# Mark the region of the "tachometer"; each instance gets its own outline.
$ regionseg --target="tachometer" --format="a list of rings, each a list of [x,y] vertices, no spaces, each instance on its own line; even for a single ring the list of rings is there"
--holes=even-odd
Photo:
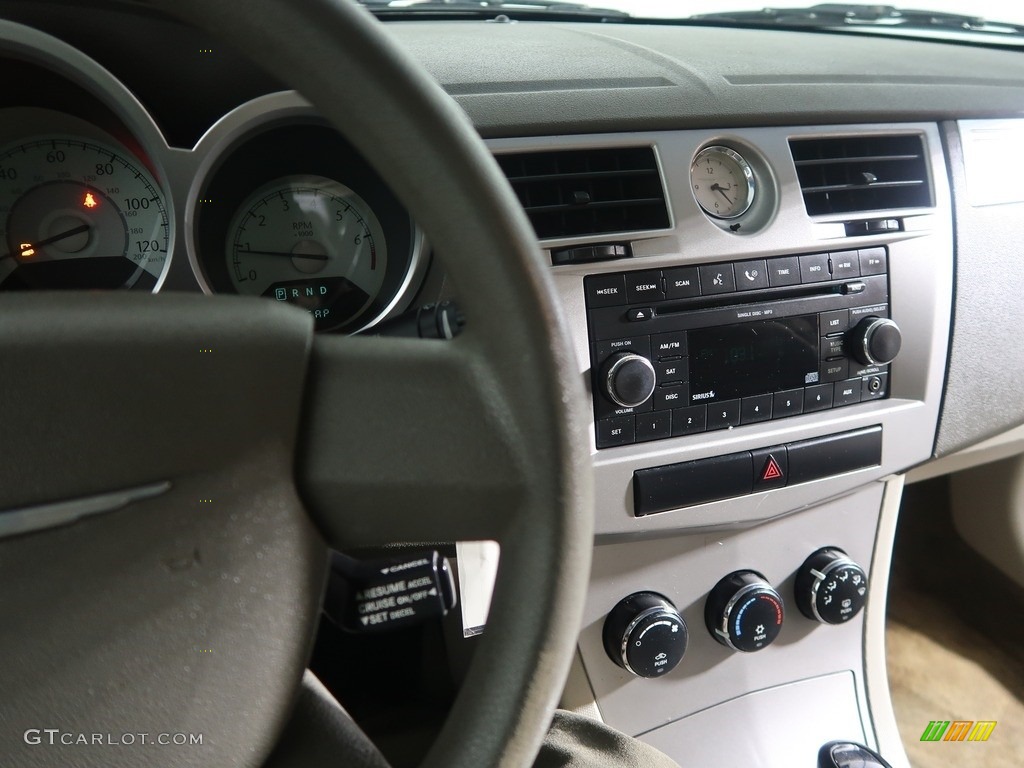
[[[160,189],[148,170],[125,150],[98,140],[51,134],[1,149],[0,157],[0,287],[7,289],[30,288],[154,288],[164,270],[170,236],[169,219]]]
[[[229,278],[239,293],[266,296],[298,305],[310,311],[320,327],[337,325],[357,316],[373,302],[381,291],[387,267],[386,239],[380,223],[368,204],[344,184],[322,176],[292,175],[276,179],[258,189],[242,203],[228,227],[227,257]]]

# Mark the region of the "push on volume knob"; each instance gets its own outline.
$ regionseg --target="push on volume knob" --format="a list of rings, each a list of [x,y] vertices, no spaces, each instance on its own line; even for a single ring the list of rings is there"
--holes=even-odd
[[[647,401],[654,392],[656,380],[655,369],[648,359],[635,353],[623,352],[610,357],[603,369],[602,381],[605,395],[613,402],[625,408],[637,407]]]
[[[637,676],[649,678],[659,677],[668,673],[680,662],[686,650],[688,637],[685,621],[670,601],[655,592],[640,592],[633,594],[619,602],[607,616],[603,630],[603,642],[606,651],[613,662]]]
[[[848,347],[852,355],[863,365],[879,365],[891,362],[898,354],[901,348],[902,336],[899,327],[889,318],[869,317],[862,320],[850,333],[848,339]]]

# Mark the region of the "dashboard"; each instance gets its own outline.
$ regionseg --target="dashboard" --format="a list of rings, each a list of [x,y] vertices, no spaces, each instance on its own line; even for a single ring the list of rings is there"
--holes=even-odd
[[[1011,434],[1024,422],[1018,339],[1024,308],[1010,271],[1024,233],[1024,197],[1016,180],[1024,169],[1024,63],[1017,52],[891,39],[705,27],[434,21],[388,24],[388,31],[421,62],[472,119],[531,219],[569,328],[577,376],[586,383],[589,448],[596,494],[594,563],[575,664],[562,706],[583,711],[692,764],[804,766],[829,739],[848,739],[881,750],[894,766],[906,766],[890,710],[884,667],[885,586],[904,475],[918,467],[941,473],[964,449]],[[11,84],[0,96],[0,291],[74,288],[254,295],[303,307],[323,333],[360,333],[420,305],[458,296],[419,227],[369,164],[297,95],[200,33],[162,17],[117,6],[50,16],[30,2],[0,2],[0,59]],[[855,579],[839,614],[818,593],[840,587],[827,574]],[[647,646],[633,632],[653,615],[671,635]],[[741,740],[706,737],[749,723]],[[144,44],[113,45],[113,31]],[[175,85],[203,82],[195,93]]]

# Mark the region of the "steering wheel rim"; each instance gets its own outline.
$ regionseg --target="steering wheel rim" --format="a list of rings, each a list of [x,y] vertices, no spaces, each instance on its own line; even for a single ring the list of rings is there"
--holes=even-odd
[[[387,35],[365,10],[341,0],[252,0],[242,12],[232,0],[151,0],[150,5],[200,27],[258,62],[284,82],[300,84],[303,95],[362,152],[424,228],[453,278],[470,324],[462,336],[450,344],[322,337],[311,342],[309,319],[259,300],[202,299],[226,310],[203,310],[211,324],[181,322],[178,313],[199,303],[174,297],[116,297],[107,325],[94,319],[90,299],[63,296],[65,312],[51,322],[84,348],[94,336],[112,335],[102,354],[117,359],[114,347],[126,343],[183,347],[202,337],[244,350],[255,361],[259,334],[265,339],[264,358],[292,344],[289,364],[298,366],[313,345],[298,472],[298,492],[323,536],[335,547],[375,543],[383,520],[409,540],[499,538],[503,554],[488,624],[455,709],[423,765],[427,768],[528,767],[537,753],[572,659],[589,569],[592,535],[589,441],[581,411],[585,396],[561,314],[529,223],[492,157],[461,110]],[[284,617],[309,623],[322,573],[317,544],[301,529],[285,549],[308,564],[293,580],[304,607]],[[338,440],[337,424],[380,392],[406,396],[413,404],[350,429],[348,443]],[[46,339],[33,322],[43,304],[37,297],[20,297],[8,304],[10,337]],[[290,460],[295,442],[282,414],[281,436],[260,459],[279,465]],[[247,760],[261,761],[269,749],[265,734],[248,733]],[[411,413],[448,432],[439,441],[404,422]],[[81,353],[81,371],[107,382],[107,367]],[[37,714],[61,709],[52,695],[31,704]],[[134,317],[139,328],[118,335],[114,320]],[[292,505],[294,491],[276,488],[281,506]],[[352,435],[379,435],[373,446],[359,445]],[[282,389],[292,393],[302,377],[292,376]],[[242,318],[258,306],[261,318],[250,323]],[[237,698],[254,692],[238,680]],[[46,753],[35,752],[36,764],[47,765]],[[270,708],[286,712],[288,703],[278,700]],[[141,359],[133,376],[147,377]],[[398,468],[380,469],[389,455]],[[23,498],[46,497],[34,487]],[[364,480],[378,470],[384,474],[372,483]],[[26,367],[40,360],[25,352]],[[7,356],[13,372],[21,358]],[[39,557],[38,549],[14,567]],[[95,333],[73,332],[96,324]],[[139,764],[124,750],[125,764]],[[54,764],[67,759],[51,751]],[[294,674],[292,696],[301,681]]]

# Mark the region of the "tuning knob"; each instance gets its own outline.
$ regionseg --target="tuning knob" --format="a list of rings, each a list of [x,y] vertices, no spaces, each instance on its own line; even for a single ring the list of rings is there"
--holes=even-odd
[[[848,333],[847,346],[854,358],[864,365],[879,365],[891,362],[899,353],[902,342],[902,336],[899,327],[889,318],[869,317],[862,320]]]
[[[709,595],[705,605],[705,619],[708,630],[717,641],[734,650],[749,652],[758,651],[769,645],[777,637],[784,619],[784,607],[782,598],[760,573],[748,570],[734,572],[718,582]]]
[[[649,359],[634,353],[622,352],[613,356],[605,363],[601,379],[605,395],[613,402],[620,406],[628,408],[639,406],[648,400],[654,392],[656,380],[655,370]]]
[[[865,604],[868,583],[865,571],[842,550],[834,547],[826,547],[815,552],[805,561],[797,573],[795,583],[795,594],[798,607],[806,617],[827,624],[842,624],[855,616]]]
[[[603,628],[603,640],[606,651],[613,662],[637,676],[650,678],[663,676],[673,669],[681,660],[687,647],[688,635],[685,622],[674,606],[667,598],[652,592],[642,592],[631,595],[618,603],[608,615]]]

